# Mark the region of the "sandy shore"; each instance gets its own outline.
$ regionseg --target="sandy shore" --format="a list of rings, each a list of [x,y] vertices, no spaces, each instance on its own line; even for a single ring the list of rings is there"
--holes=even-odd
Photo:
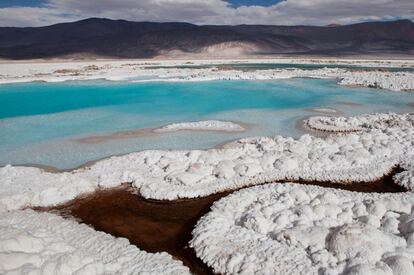
[[[343,113],[335,109],[326,107],[321,107],[319,108],[315,108],[305,109],[305,111],[313,113],[316,113],[326,115],[342,115]]]

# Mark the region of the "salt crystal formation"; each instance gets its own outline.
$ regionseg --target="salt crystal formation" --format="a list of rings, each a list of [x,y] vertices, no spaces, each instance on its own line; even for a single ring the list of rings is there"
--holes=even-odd
[[[414,274],[414,197],[411,193],[399,194],[368,194],[311,186],[278,183],[254,187],[239,191],[214,203],[210,213],[201,218],[193,232],[191,246],[195,249],[197,256],[214,269],[215,273],[228,274],[365,274]]]
[[[356,132],[332,135],[324,139],[306,135],[296,139],[278,136],[273,138],[247,138],[230,144],[221,149],[182,151],[146,151],[115,157],[100,161],[90,167],[62,173],[49,173],[37,168],[5,166],[0,169],[0,273],[10,272],[23,273],[31,271],[48,275],[50,270],[58,272],[119,273],[181,273],[189,271],[180,263],[172,260],[169,256],[146,253],[130,246],[125,240],[113,238],[72,221],[66,221],[52,214],[43,214],[19,209],[30,206],[50,206],[70,200],[81,194],[130,182],[145,198],[164,199],[193,198],[231,189],[283,180],[327,181],[348,184],[355,182],[369,182],[379,179],[398,165],[404,170],[394,176],[395,182],[413,191],[414,185],[414,137],[413,114],[376,114],[349,118],[312,117],[306,122],[315,129],[334,131]],[[414,197],[411,192],[391,195],[363,194],[299,185],[274,184],[243,190],[216,203],[211,212],[198,223],[192,243],[199,257],[216,271],[223,273],[298,274],[311,273],[340,274],[412,274],[414,255]],[[96,240],[97,247],[84,246],[89,238]]]
[[[96,231],[90,227],[72,220],[64,219],[56,215],[48,213],[40,213],[29,210],[18,210],[0,215],[0,274],[134,274],[190,274],[189,269],[166,253],[149,253],[139,250],[135,245],[130,245],[127,239],[115,238],[108,234]]]
[[[372,129],[380,129],[384,130],[388,128],[406,129],[414,127],[414,113],[401,114],[391,113],[384,114],[376,114],[362,115],[351,117],[312,117],[306,120],[305,119],[305,124],[312,129],[321,131],[338,132],[349,132],[362,131]],[[410,190],[414,190],[414,157],[412,152],[413,147],[407,149],[406,157],[402,158],[399,165],[404,171],[394,176],[394,182]]]

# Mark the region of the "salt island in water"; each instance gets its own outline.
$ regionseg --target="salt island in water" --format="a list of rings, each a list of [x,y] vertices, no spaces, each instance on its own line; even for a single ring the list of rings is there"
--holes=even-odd
[[[70,63],[9,64],[0,67],[0,153],[0,264],[0,273],[49,272],[183,274],[187,273],[212,274],[414,274],[414,164],[414,69],[412,61],[293,60],[185,61],[105,61]]]

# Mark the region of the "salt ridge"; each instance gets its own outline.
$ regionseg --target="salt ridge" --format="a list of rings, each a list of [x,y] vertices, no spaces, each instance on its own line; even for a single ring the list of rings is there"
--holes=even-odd
[[[315,116],[305,120],[305,124],[309,127],[313,129],[321,131],[336,132],[349,132],[360,131],[368,129],[385,129],[389,127],[406,128],[413,127],[414,123],[414,113],[401,114],[391,113],[378,113],[376,114],[369,114],[361,115],[350,117],[337,117]]]

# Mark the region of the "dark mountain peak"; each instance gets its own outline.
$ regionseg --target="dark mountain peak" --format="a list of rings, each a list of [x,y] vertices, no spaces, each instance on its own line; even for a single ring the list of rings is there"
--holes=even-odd
[[[81,23],[79,24],[86,23],[91,23],[108,22],[125,21],[127,20],[114,20],[106,18],[92,17],[90,18],[88,18],[81,20],[73,22],[71,23]]]
[[[130,21],[122,19],[112,19],[106,18],[92,17],[85,19],[81,20],[72,22],[65,24],[76,24],[83,25],[92,24],[113,25],[155,25],[153,26],[159,25],[163,25],[182,26],[194,26],[196,25],[190,23],[184,22],[162,22],[140,21]]]
[[[408,19],[398,19],[400,20],[390,21],[395,23],[398,24],[406,24],[413,25],[414,23],[414,22]]]
[[[323,27],[307,26],[238,25],[234,26],[218,25],[202,26],[178,22],[163,23],[149,22],[137,22],[122,20],[115,20],[104,18],[88,18],[77,22],[56,24],[51,26],[30,28],[0,28],[0,58],[17,59],[45,58],[54,57],[85,55],[124,58],[147,58],[171,52],[193,53],[204,53],[208,47],[208,54],[213,50],[213,55],[223,52],[232,52],[233,48],[237,51],[248,49],[248,54],[263,55],[283,54],[328,55],[371,54],[409,54],[414,53],[414,23],[409,20],[403,20],[380,22],[369,22],[350,25],[332,25]]]

